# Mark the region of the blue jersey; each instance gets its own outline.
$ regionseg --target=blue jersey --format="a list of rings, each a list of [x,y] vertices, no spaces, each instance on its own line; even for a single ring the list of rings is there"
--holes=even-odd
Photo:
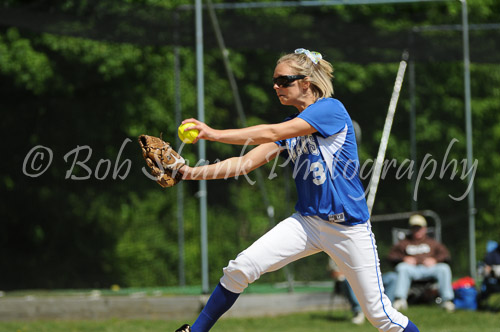
[[[298,200],[295,207],[297,211],[303,215],[314,215],[329,221],[347,224],[357,224],[365,222],[370,218],[365,198],[363,186],[359,178],[359,161],[354,131],[350,117],[342,103],[334,98],[325,98],[319,100],[300,113],[286,119],[289,120],[298,117],[304,120],[318,131],[310,135],[292,138],[275,142],[286,149],[282,153],[290,160],[298,194]]]

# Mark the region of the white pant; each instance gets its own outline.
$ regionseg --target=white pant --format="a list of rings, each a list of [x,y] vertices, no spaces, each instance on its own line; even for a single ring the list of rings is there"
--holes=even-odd
[[[400,332],[408,325],[408,318],[394,309],[384,292],[375,241],[371,228],[370,222],[363,224],[351,226],[346,226],[336,223],[330,223],[318,217],[312,216],[304,216],[297,213],[281,222],[242,252],[224,268],[224,274],[220,281],[225,288],[234,293],[241,293],[251,283],[258,279],[262,274],[280,269],[289,263],[310,255],[323,251],[333,259],[345,275],[355,294],[368,320],[380,331]]]

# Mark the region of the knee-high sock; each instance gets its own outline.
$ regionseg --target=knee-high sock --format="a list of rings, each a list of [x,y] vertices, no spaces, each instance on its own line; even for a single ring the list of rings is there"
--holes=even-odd
[[[405,328],[403,332],[419,332],[419,330],[415,325],[414,323],[409,320],[408,323],[407,327]]]
[[[235,302],[239,295],[238,293],[232,293],[226,289],[219,283],[211,295],[207,303],[195,322],[192,327],[192,332],[208,332],[215,323]]]

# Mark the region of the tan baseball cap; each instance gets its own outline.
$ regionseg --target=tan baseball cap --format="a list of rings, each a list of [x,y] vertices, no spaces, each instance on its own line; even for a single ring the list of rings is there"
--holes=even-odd
[[[427,225],[426,219],[422,216],[417,214],[413,215],[409,218],[409,226],[413,226],[426,227]]]

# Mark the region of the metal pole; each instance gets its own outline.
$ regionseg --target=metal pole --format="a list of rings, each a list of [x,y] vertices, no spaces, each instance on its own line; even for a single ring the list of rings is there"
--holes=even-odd
[[[204,105],[204,80],[203,57],[203,37],[202,14],[202,5],[201,0],[195,0],[195,7],[196,33],[196,58],[197,80],[197,92],[198,114],[198,120],[205,122]],[[202,292],[206,294],[209,293],[208,262],[207,220],[207,193],[206,180],[201,180],[199,183],[199,190],[198,194],[200,202],[200,225],[201,247],[201,261],[202,283]],[[206,158],[206,149],[204,140],[200,140],[198,143],[198,152],[200,162],[204,162]]]
[[[183,205],[184,201],[183,192],[183,184],[182,182],[177,185],[177,209],[178,231],[178,239],[179,261],[178,268],[179,266],[179,286],[185,286],[185,273],[184,250],[184,209]],[[174,66],[175,88],[175,103],[176,123],[180,123],[182,118],[181,119],[181,114],[180,83],[180,72],[179,47],[176,46],[174,50]],[[179,138],[177,138],[177,146],[179,147],[181,143]]]
[[[417,169],[417,154],[416,131],[416,102],[415,91],[416,87],[415,82],[415,65],[414,54],[410,54],[409,65],[409,82],[410,104],[410,132],[411,154],[411,160],[414,164],[414,168]],[[418,203],[413,194],[415,190],[416,186],[416,172],[413,172],[411,179],[411,210],[415,212],[418,208]]]
[[[466,134],[467,160],[468,168],[473,165],[472,125],[471,106],[470,64],[469,47],[469,34],[468,17],[467,0],[460,0],[462,4],[462,22],[464,69],[464,84],[465,106]],[[470,274],[475,280],[477,276],[476,269],[476,256],[475,233],[475,214],[476,212],[474,198],[474,188],[472,175],[469,171],[468,176],[468,180],[471,185],[471,189],[468,195],[468,208],[469,238]]]
[[[178,270],[179,286],[185,286],[185,259],[184,246],[185,242],[184,233],[184,207],[183,184],[181,181],[177,186],[177,210],[178,232],[178,247],[179,255]],[[174,52],[174,83],[175,115],[176,123],[180,123],[182,120],[181,95],[180,86],[180,56],[178,43],[179,39],[178,31],[179,15],[177,11],[174,16],[175,23],[174,25],[175,29],[174,34],[175,43]],[[182,142],[180,140],[177,136],[176,141],[177,151],[179,151]]]
[[[384,161],[386,151],[390,134],[397,105],[407,65],[408,56],[408,52],[405,50],[402,57],[403,58],[400,62],[393,91],[390,102],[384,126],[377,156],[374,165],[374,170],[369,185],[369,191],[367,200],[367,204],[370,215],[371,215],[380,178]]]

